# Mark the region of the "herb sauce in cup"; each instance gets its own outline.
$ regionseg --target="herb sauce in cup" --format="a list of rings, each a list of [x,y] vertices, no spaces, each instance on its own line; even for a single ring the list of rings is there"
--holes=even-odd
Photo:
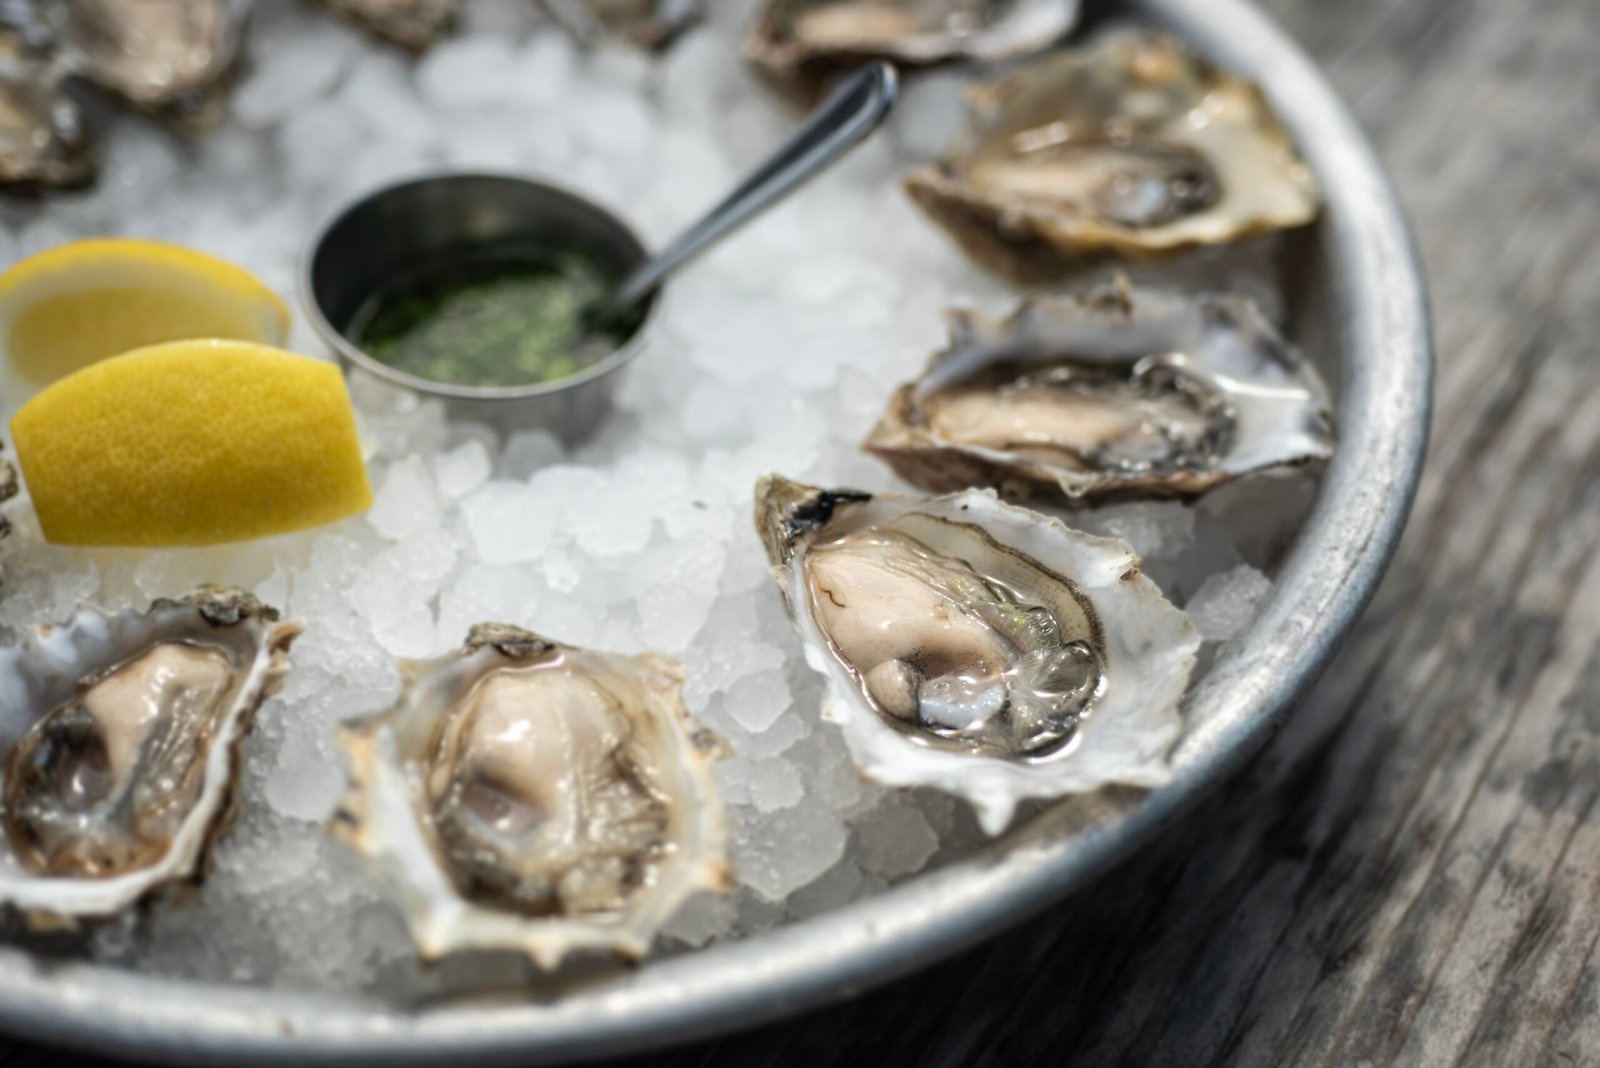
[[[519,251],[465,260],[408,276],[370,297],[352,318],[348,336],[368,355],[403,372],[433,381],[466,386],[516,386],[550,382],[572,375],[612,351],[633,330],[633,322],[585,336],[585,317],[605,299],[615,281],[590,259],[577,255],[540,256]]]

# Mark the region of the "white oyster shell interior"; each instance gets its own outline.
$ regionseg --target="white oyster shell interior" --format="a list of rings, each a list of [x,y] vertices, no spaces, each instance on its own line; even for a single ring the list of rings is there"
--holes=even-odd
[[[1303,225],[1315,217],[1319,203],[1316,183],[1259,88],[1211,65],[1173,37],[1144,31],[1113,34],[1091,45],[1040,57],[1000,80],[972,90],[975,129],[937,162],[910,171],[905,184],[913,199],[984,264],[1002,273],[1024,279],[1053,274],[1087,255],[1105,252],[1142,258],[1199,245],[1224,244],[1255,233]]]
[[[4,840],[0,863],[0,902],[21,909],[37,927],[116,913],[162,884],[195,876],[208,844],[227,822],[240,741],[249,731],[256,708],[277,688],[287,667],[287,648],[301,628],[237,591],[209,588],[181,601],[158,601],[148,613],[106,613],[87,607],[65,623],[43,627],[32,641],[0,652],[0,792]]]
[[[1328,391],[1312,365],[1275,331],[1250,301],[1231,295],[1190,296],[1127,288],[1119,282],[1078,297],[1032,297],[999,321],[965,309],[950,313],[951,344],[933,357],[923,377],[899,389],[864,445],[912,483],[934,491],[989,485],[1017,496],[1047,490],[1068,500],[1193,495],[1257,471],[1327,459],[1334,448]]]
[[[768,0],[746,39],[745,52],[754,63],[782,82],[814,80],[832,70],[876,57],[920,66],[958,59],[995,62],[1040,51],[1066,35],[1078,18],[1078,0]]]
[[[810,666],[828,682],[822,716],[839,725],[862,773],[884,785],[933,787],[967,799],[990,835],[1005,829],[1019,800],[1092,791],[1110,782],[1153,787],[1170,777],[1165,756],[1181,730],[1178,709],[1200,641],[1192,625],[1138,569],[1138,561],[1126,544],[1073,531],[1057,520],[1005,504],[991,492],[969,491],[931,500],[824,491],[770,475],[757,488],[757,520]]]
[[[402,664],[406,689],[389,712],[347,724],[339,737],[350,761],[351,788],[331,829],[367,856],[406,916],[420,953],[429,960],[467,949],[517,949],[548,969],[576,950],[604,950],[629,959],[644,955],[658,930],[693,893],[728,889],[725,817],[709,767],[722,743],[692,723],[678,698],[685,669],[659,653],[628,656],[571,648],[506,626],[478,626],[460,653],[433,661]]]
[[[72,71],[143,109],[178,120],[191,129],[203,129],[220,119],[225,90],[239,56],[245,27],[255,0],[38,0],[45,22],[55,37],[57,58]]]
[[[0,53],[0,184],[71,186],[83,183],[93,176],[95,165],[81,111],[64,86],[65,70],[58,66],[24,56]]]
[[[367,27],[375,36],[412,50],[421,51],[431,46],[457,17],[465,4],[465,0],[316,0],[321,4]]]

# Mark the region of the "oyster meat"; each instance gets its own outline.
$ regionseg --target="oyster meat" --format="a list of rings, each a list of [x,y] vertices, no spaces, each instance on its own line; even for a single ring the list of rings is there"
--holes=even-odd
[[[237,63],[251,0],[39,0],[45,24],[54,36],[58,58],[75,73],[145,111],[170,121],[191,133],[208,129],[221,119]]]
[[[1040,51],[1065,35],[1077,20],[1078,0],[768,0],[745,39],[745,55],[777,84],[805,97],[813,96],[830,74],[872,59],[886,59],[908,65],[927,65],[954,60],[999,61]]]
[[[540,0],[541,5],[551,17],[581,41],[595,43],[608,39],[621,40],[643,49],[662,49],[702,16],[701,0]]]
[[[0,186],[29,189],[75,187],[89,182],[95,174],[95,162],[80,108],[63,85],[66,71],[59,65],[0,48]]]
[[[167,883],[199,877],[206,849],[229,821],[240,743],[252,727],[255,711],[277,689],[288,666],[287,650],[302,628],[240,591],[210,586],[182,599],[157,601],[147,613],[86,608],[62,625],[42,627],[34,640],[0,654],[0,730],[7,755],[0,773],[0,816],[6,842],[0,865],[0,902],[21,910],[33,926],[44,927],[113,914]]]
[[[976,122],[973,141],[908,174],[905,184],[913,199],[975,258],[993,270],[1024,281],[1047,277],[1094,253],[1147,257],[1195,246],[1222,244],[1256,233],[1302,225],[1316,217],[1319,200],[1313,179],[1258,87],[1214,67],[1171,36],[1125,32],[1087,48],[1048,56],[971,93]]]
[[[1042,493],[1078,502],[1130,497],[1196,495],[1227,481],[1264,470],[1325,460],[1333,451],[1328,392],[1313,367],[1267,323],[1251,301],[1231,295],[1182,296],[1131,290],[1120,281],[1079,297],[1042,297],[1025,300],[1008,318],[996,321],[964,310],[950,314],[950,345],[935,355],[921,379],[901,386],[863,446],[910,482],[936,492],[986,485],[1014,497]]]
[[[1085,535],[1053,519],[1001,502],[992,492],[970,491],[934,499],[819,489],[773,475],[756,485],[756,523],[810,666],[827,680],[823,718],[839,725],[862,773],[889,786],[930,786],[968,799],[989,834],[1004,830],[1019,800],[1092,791],[1108,783],[1157,786],[1169,776],[1165,755],[1180,731],[1178,708],[1200,643],[1194,627],[1139,570],[1137,558],[1124,542]]]
[[[544,968],[554,968],[572,950],[604,950],[629,959],[644,955],[657,931],[687,898],[701,890],[724,892],[730,888],[724,814],[710,768],[723,743],[692,722],[679,697],[685,669],[662,654],[624,656],[563,646],[514,627],[486,623],[474,628],[460,652],[434,661],[403,663],[404,691],[393,710],[346,724],[339,739],[348,756],[351,787],[331,829],[368,857],[401,906],[422,956],[430,960],[465,949],[518,949]]]
[[[377,37],[410,50],[419,52],[427,49],[452,25],[464,6],[464,0],[314,0],[319,4],[361,24]]]

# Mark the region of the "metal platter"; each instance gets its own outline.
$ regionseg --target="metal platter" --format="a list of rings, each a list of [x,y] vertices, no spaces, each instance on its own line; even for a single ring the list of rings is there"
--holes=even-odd
[[[1175,754],[1175,780],[1157,792],[1113,791],[1058,803],[975,855],[837,911],[754,938],[654,962],[638,970],[551,998],[460,1002],[403,1010],[375,1002],[244,988],[218,989],[0,949],[0,1027],[51,1042],[187,1063],[510,1063],[546,1063],[650,1047],[772,1019],[880,983],[963,948],[1033,913],[1107,871],[1224,779],[1262,744],[1324,667],[1372,593],[1396,545],[1423,458],[1430,402],[1431,350],[1423,281],[1395,197],[1358,127],[1304,54],[1245,0],[1139,0],[1134,15],[1167,27],[1265,89],[1320,180],[1327,204],[1319,224],[1294,244],[1294,337],[1321,360],[1338,389],[1339,449],[1327,470],[1317,503],[1280,573],[1273,597],[1249,631],[1229,647],[1188,700],[1189,727]]]

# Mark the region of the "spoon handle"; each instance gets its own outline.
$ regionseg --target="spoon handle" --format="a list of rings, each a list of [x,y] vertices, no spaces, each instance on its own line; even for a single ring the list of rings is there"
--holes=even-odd
[[[878,60],[851,77],[805,120],[797,131],[704,218],[660,254],[624,279],[594,318],[594,323],[606,323],[654,290],[664,277],[755,215],[775,203],[853,148],[877,127],[889,111],[897,95],[897,77],[893,65]]]

